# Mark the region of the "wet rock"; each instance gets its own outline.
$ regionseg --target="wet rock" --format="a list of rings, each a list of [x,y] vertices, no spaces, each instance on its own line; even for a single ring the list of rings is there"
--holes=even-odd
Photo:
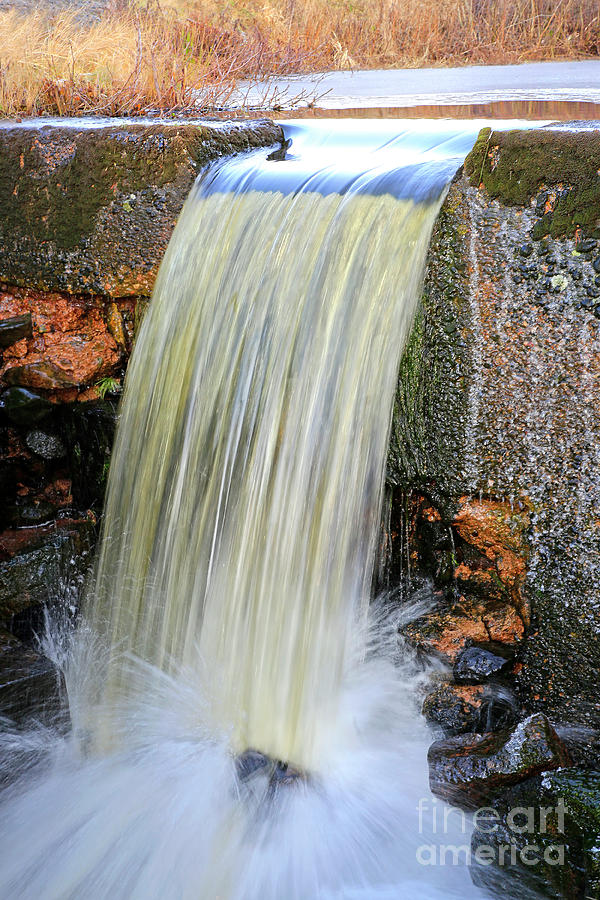
[[[0,395],[0,407],[14,424],[23,426],[35,424],[46,418],[52,410],[52,404],[42,396],[32,391],[22,387],[10,387]]]
[[[36,525],[50,521],[56,512],[56,507],[51,503],[37,499],[36,500],[20,502],[6,507],[6,519],[9,523],[18,527]]]
[[[442,729],[445,735],[449,736],[478,731],[484,693],[484,687],[479,685],[463,686],[444,683],[427,695],[423,703],[422,712],[429,724]]]
[[[53,391],[76,386],[76,380],[63,369],[46,359],[40,359],[23,365],[15,365],[5,369],[3,376],[4,381],[8,384],[39,390]]]
[[[54,434],[35,429],[29,432],[26,437],[26,444],[28,448],[38,456],[47,460],[60,459],[66,455],[66,449],[60,438]]]
[[[3,176],[0,182],[0,206],[3,212],[0,224],[0,280],[46,290],[59,290],[74,294],[79,292],[113,298],[138,295],[149,295],[178,215],[201,166],[221,156],[282,141],[282,128],[270,122],[229,122],[225,128],[218,123],[158,125],[133,124],[81,129],[52,125],[39,128],[13,126],[0,134],[0,154]]]
[[[247,750],[235,757],[235,767],[237,776],[241,781],[245,781],[257,773],[271,768],[273,764],[269,757],[259,751]]]
[[[555,729],[561,740],[565,745],[574,764],[591,769],[600,768],[600,730],[582,726],[563,724],[556,724]]]
[[[0,320],[0,348],[8,347],[20,340],[32,336],[32,321],[31,314],[27,313],[23,315]]]
[[[593,251],[597,245],[597,241],[591,238],[587,238],[579,242],[577,248],[580,253],[589,253]]]
[[[467,552],[471,540],[454,529],[457,589],[464,595],[502,596],[513,606],[523,601],[522,618],[529,623],[517,683],[520,700],[529,711],[540,710],[571,725],[600,729],[600,697],[598,692],[600,599],[600,548],[599,535],[600,480],[595,459],[600,433],[600,407],[598,403],[600,299],[586,295],[595,273],[590,260],[598,256],[597,227],[600,182],[597,173],[598,132],[565,136],[529,132],[493,135],[502,162],[492,171],[486,152],[490,135],[482,135],[473,169],[473,187],[461,176],[452,183],[433,232],[421,307],[400,367],[387,476],[401,505],[415,493],[429,496],[450,523],[468,488],[471,502],[505,500],[507,510],[525,508],[530,522],[522,531],[525,571],[510,584],[499,579],[505,556],[500,549],[495,559]],[[553,236],[532,259],[545,279],[545,257],[557,260],[556,272],[569,272],[568,285],[557,294],[543,294],[540,283],[515,285],[511,277],[524,260],[519,247],[530,241],[537,222],[531,202],[549,186],[548,175],[575,187],[568,197],[558,196],[551,218],[542,224]],[[406,562],[411,523],[407,516],[395,530]],[[460,339],[450,343],[442,326],[446,320],[458,321]],[[588,261],[579,248],[587,238],[597,241]],[[450,275],[449,260],[459,274]]]
[[[505,788],[537,774],[570,765],[568,752],[545,716],[537,712],[520,723],[514,730],[493,734],[466,734],[433,743],[428,754],[431,791],[438,797],[466,809],[485,805]]]
[[[106,317],[106,321],[108,329],[118,346],[123,350],[127,350],[128,342],[124,325],[123,318],[117,304],[113,302],[109,304],[108,312]]]
[[[81,508],[95,510],[98,514],[102,510],[116,425],[118,404],[115,399],[107,399],[77,404],[70,408],[69,416],[64,419],[61,430],[61,435],[67,448],[67,462],[72,484],[73,502]]]
[[[304,771],[297,767],[285,762],[278,761],[274,767],[270,780],[271,786],[275,787],[294,784],[306,780],[307,776]]]
[[[266,793],[271,799],[280,788],[306,780],[307,776],[305,772],[291,764],[281,761],[275,760],[259,751],[247,750],[235,758],[235,767],[238,778],[244,783],[259,775],[267,778]]]
[[[600,257],[597,257],[592,263],[594,271],[598,273],[600,273]]]
[[[453,671],[455,680],[460,684],[480,684],[495,676],[499,675],[509,669],[511,664],[511,659],[480,646],[470,646],[460,653],[456,660]]]
[[[483,570],[478,567],[472,570],[467,566],[458,567],[456,575],[462,582],[482,585],[489,596],[495,584],[503,589],[497,595],[500,600],[503,595],[512,602],[527,624],[529,620],[529,611],[524,589],[528,548],[525,535],[529,525],[529,516],[526,509],[516,509],[503,502],[487,500],[472,500],[462,497],[460,508],[453,522],[458,533],[470,546],[479,550],[492,565],[493,569]]]
[[[88,550],[92,542],[93,528],[91,522],[82,522],[64,531],[55,531],[42,537],[42,544],[16,555],[11,559],[0,564],[0,621],[8,622],[12,617],[34,606],[38,607],[60,598],[62,586],[66,580],[82,578],[89,564]]]
[[[5,717],[18,724],[31,718],[50,724],[55,724],[58,716],[63,710],[62,703],[64,692],[62,677],[52,662],[37,652],[23,644],[7,632],[0,629],[0,715]]]
[[[524,623],[514,608],[494,602],[488,603],[477,598],[469,598],[462,596],[452,605],[427,614],[409,623],[403,629],[403,633],[410,644],[419,651],[437,656],[452,666],[461,652],[468,646],[474,643],[485,643],[492,641],[512,647],[518,645],[524,637]]]
[[[572,768],[535,777],[508,789],[494,801],[494,808],[481,815],[480,825],[473,830],[471,876],[475,884],[487,890],[495,897],[552,898],[572,900],[598,897],[600,885],[597,848],[600,844],[600,772]],[[484,863],[477,864],[478,855],[483,857]],[[490,867],[486,859],[497,865]]]

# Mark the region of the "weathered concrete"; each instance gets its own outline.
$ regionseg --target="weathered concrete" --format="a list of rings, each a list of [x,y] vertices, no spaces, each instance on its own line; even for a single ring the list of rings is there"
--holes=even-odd
[[[180,209],[200,168],[218,157],[273,144],[282,139],[281,129],[269,121],[168,124],[102,124],[95,127],[74,119],[61,125],[3,125],[0,130],[0,281],[30,289],[97,295],[110,298],[149,294]]]
[[[527,710],[543,709],[555,719],[600,726],[599,672],[600,668],[600,298],[600,132],[594,131],[541,130],[498,134],[486,130],[451,187],[433,234],[422,308],[402,364],[393,428],[388,478],[397,495],[423,495],[418,530],[429,529],[437,510],[439,530],[453,533],[443,552],[452,562],[453,578],[446,580],[446,592],[497,602],[502,598],[517,610],[527,629],[518,674],[521,696]]]

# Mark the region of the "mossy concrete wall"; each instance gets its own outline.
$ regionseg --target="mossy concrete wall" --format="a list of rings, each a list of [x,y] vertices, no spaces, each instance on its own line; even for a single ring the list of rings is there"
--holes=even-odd
[[[112,298],[149,293],[177,217],[192,183],[203,166],[221,156],[276,143],[281,139],[281,129],[270,122],[208,122],[197,124],[117,124],[87,125],[81,120],[73,120],[67,125],[1,125],[0,134],[0,281],[23,287],[76,294],[87,293]]]
[[[522,700],[528,708],[545,710],[557,720],[600,727],[600,195],[600,132],[593,129],[547,129],[498,133],[486,129],[451,186],[432,238],[422,306],[402,363],[393,424],[388,477],[395,494],[424,496],[438,508],[443,526],[454,539],[451,553],[454,569],[448,587],[463,598],[493,575],[506,585],[505,599],[516,606],[527,628],[516,673]],[[493,546],[484,533],[494,531],[494,516],[524,540],[521,557],[526,569],[516,597],[505,562],[515,555],[512,539]],[[460,528],[466,517],[478,527]],[[455,545],[466,537],[462,550]]]

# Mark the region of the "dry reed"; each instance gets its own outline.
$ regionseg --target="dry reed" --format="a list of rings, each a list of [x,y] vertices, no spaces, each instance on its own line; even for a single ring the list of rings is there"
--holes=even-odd
[[[113,6],[94,21],[84,21],[82,9],[51,13],[35,10],[23,16],[14,11],[0,12],[0,114],[7,116],[41,114],[133,114],[151,110],[186,112],[208,110],[225,104],[239,78],[258,79],[265,75],[344,68],[501,63],[598,56],[600,48],[600,10],[597,0],[444,0],[173,0],[167,7],[154,0],[145,4],[113,0]]]

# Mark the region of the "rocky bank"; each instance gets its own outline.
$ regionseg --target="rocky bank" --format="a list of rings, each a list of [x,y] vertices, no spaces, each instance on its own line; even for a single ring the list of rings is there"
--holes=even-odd
[[[387,581],[429,596],[430,610],[404,628],[407,640],[423,655],[437,660],[439,670],[422,709],[440,738],[429,751],[433,793],[467,809],[499,804],[501,825],[492,835],[475,832],[473,847],[485,846],[495,860],[502,836],[512,848],[526,843],[509,824],[521,788],[536,810],[548,800],[547,784],[558,785],[563,777],[586,784],[583,806],[571,800],[569,826],[554,835],[567,851],[567,861],[558,867],[546,860],[539,822],[533,830],[542,847],[532,863],[504,864],[515,884],[501,883],[500,896],[599,897],[595,856],[598,836],[589,817],[600,802],[597,789],[600,765],[600,522],[600,131],[576,125],[508,132],[484,130],[450,187],[433,235],[421,308],[401,367],[388,466]],[[490,889],[497,882],[481,864],[473,876]],[[551,782],[539,774],[556,769],[570,773]]]

